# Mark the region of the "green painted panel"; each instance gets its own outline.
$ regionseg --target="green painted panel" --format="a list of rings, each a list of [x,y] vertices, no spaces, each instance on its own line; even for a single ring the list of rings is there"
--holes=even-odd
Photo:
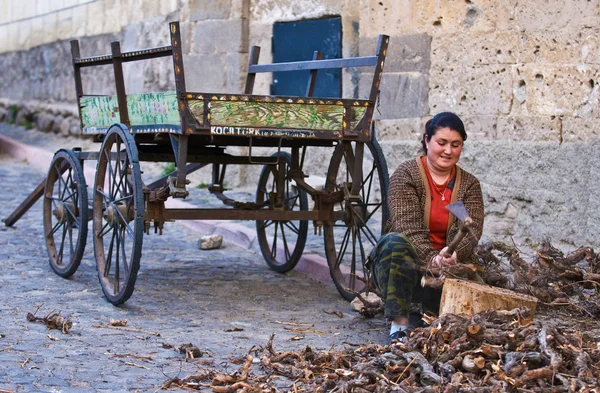
[[[187,100],[187,104],[190,111],[196,120],[200,125],[204,124],[204,101],[202,100],[192,100]]]
[[[211,125],[216,126],[263,128],[277,128],[294,129],[340,131],[342,130],[344,107],[340,105],[322,105],[290,103],[256,102],[224,101],[211,100],[210,107]]]
[[[127,98],[129,118],[132,125],[149,125],[160,124],[181,125],[176,94],[175,92],[164,92],[162,93],[151,93],[128,95]]]
[[[80,101],[82,123],[84,127],[109,127],[113,124],[120,122],[119,115],[118,104],[116,96],[91,96],[87,97],[82,97]]]
[[[177,103],[176,92],[163,92],[161,93],[148,93],[128,95],[127,100],[129,119],[132,126],[159,125],[180,125],[180,118]],[[120,122],[117,96],[83,96],[80,101],[82,120],[84,127],[109,127],[114,124]]]
[[[352,108],[351,106],[351,118],[350,129],[354,129],[358,124],[362,118],[367,108],[365,107],[357,107],[353,106]]]

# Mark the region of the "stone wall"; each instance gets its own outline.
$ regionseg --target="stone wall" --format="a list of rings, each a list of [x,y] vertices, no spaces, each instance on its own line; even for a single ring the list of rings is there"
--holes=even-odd
[[[181,20],[187,90],[241,92],[250,44],[262,46],[261,62],[270,62],[272,23],[341,15],[343,56],[372,55],[379,34],[391,35],[377,116],[377,133],[391,172],[399,163],[417,154],[424,123],[437,112],[448,110],[458,113],[464,120],[469,134],[461,164],[481,179],[486,200],[486,238],[534,243],[546,235],[567,245],[600,245],[594,234],[600,230],[597,210],[595,172],[600,160],[594,151],[598,142],[600,37],[600,0],[538,0],[534,1],[454,0],[397,1],[393,0],[309,0],[298,2],[283,0],[176,0],[156,2],[137,0],[81,0],[66,11],[12,23],[0,18],[0,33],[10,30],[9,37],[16,37],[19,47],[0,42],[0,66],[4,72],[0,81],[0,117],[13,115],[13,105],[45,108],[61,117],[51,123],[63,125],[58,132],[75,129],[64,120],[70,116],[60,108],[74,104],[74,93],[69,61],[68,39],[79,36],[83,55],[108,53],[111,40],[122,40],[123,51],[168,43],[167,21]],[[159,59],[126,71],[128,93],[169,89],[173,86],[170,64]],[[369,75],[352,70],[343,73],[343,96],[365,98],[370,84]],[[104,94],[111,92],[110,72],[93,70],[87,76],[84,90]],[[250,185],[246,179],[255,179],[255,169],[240,169],[231,185]],[[255,92],[267,94],[271,80],[269,75],[258,75]],[[324,175],[328,163],[311,160],[310,174]],[[38,18],[51,23],[41,23],[53,32],[33,33]],[[50,123],[33,119],[36,126]]]

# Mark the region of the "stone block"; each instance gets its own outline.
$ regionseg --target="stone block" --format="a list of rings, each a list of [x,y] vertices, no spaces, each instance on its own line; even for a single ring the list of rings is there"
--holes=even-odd
[[[92,2],[94,3],[89,3],[85,6],[87,9],[86,31],[86,35],[90,36],[99,35],[105,32],[104,29],[104,25],[112,22],[106,20],[106,15],[103,2]]]
[[[226,82],[226,76],[223,71],[226,67],[222,57],[214,54],[212,55],[192,55],[184,56],[184,66],[186,78],[186,90],[191,91],[225,92]]]
[[[233,93],[242,93],[245,87],[246,73],[245,65],[248,61],[248,55],[244,53],[229,53],[224,56],[225,58],[226,69],[222,71],[226,72],[226,78],[225,91]]]
[[[61,40],[65,40],[71,38],[71,34],[73,29],[72,24],[73,26],[73,9],[66,9],[68,10],[63,10],[56,13],[56,35],[57,39]]]
[[[31,20],[21,21],[18,25],[19,27],[19,37],[18,46],[19,50],[26,50],[32,47],[32,43],[31,36],[32,24]]]
[[[584,117],[593,117],[599,115],[598,88],[595,82],[598,78],[599,67],[594,65],[558,65],[527,64],[516,66],[517,71],[521,78],[520,84],[526,86],[526,93],[525,104],[530,115],[560,115]]]
[[[593,184],[598,181],[598,177],[592,169],[598,165],[593,151],[597,146],[579,144],[537,143],[526,142],[520,143],[503,143],[493,142],[482,146],[473,163],[486,195],[486,210],[492,222],[513,210],[519,212],[509,233],[498,234],[487,232],[488,236],[514,235],[517,239],[527,238],[538,241],[548,234],[553,240],[575,243],[590,238],[589,234],[597,232],[596,223],[589,218],[598,219],[595,207],[590,202],[589,184]]]
[[[583,38],[579,41],[579,46],[576,48],[580,50],[580,57],[581,61],[586,63],[593,64],[600,64],[600,29],[596,28],[585,29],[586,33]]]
[[[88,4],[82,4],[72,9],[72,28],[71,37],[78,38],[85,36],[87,31],[87,22],[88,14],[87,10]]]
[[[512,101],[512,81],[510,68],[500,65],[487,65],[466,67],[450,65],[442,68],[431,69],[429,84],[429,105],[431,114],[443,111],[450,111],[458,113],[468,113],[472,115],[495,115],[506,114],[510,112]]]
[[[40,45],[44,42],[44,28],[42,18],[32,18],[31,21],[31,46],[34,47]]]
[[[381,148],[387,163],[389,175],[391,176],[400,164],[421,154],[421,143],[417,140],[402,140],[404,141],[395,140],[393,141],[380,141]]]
[[[450,66],[465,66],[499,64],[514,64],[522,60],[522,50],[521,35],[525,33],[510,31],[498,31],[496,32],[484,33],[484,32],[465,35],[441,35],[433,37],[431,45],[431,61],[433,69],[441,69]]]
[[[10,51],[14,51],[19,50],[18,44],[19,38],[19,27],[17,23],[12,23],[8,25],[7,24],[8,34],[8,50]]]
[[[392,119],[379,119],[375,120],[375,135],[378,141],[383,144],[387,141],[407,140],[412,141],[420,141],[424,130],[425,118],[417,117],[412,118]]]
[[[390,37],[384,68],[384,72],[413,72],[428,73],[430,68],[431,36],[424,34],[410,34],[406,35],[397,35]],[[373,37],[361,37],[359,50],[360,56],[371,56],[375,55],[378,41],[378,36]]]
[[[132,23],[125,26],[122,30],[122,37],[121,42],[122,50],[127,51],[138,49],[140,47],[138,41],[142,34],[142,28],[141,23]]]
[[[582,28],[600,25],[600,0],[594,0],[582,1],[570,0],[566,1],[562,0],[547,0],[543,2],[515,2],[515,6],[513,12],[513,23],[519,26],[525,27],[529,30],[553,31],[558,31],[567,29],[576,31]]]
[[[75,116],[74,118],[73,116],[69,118],[69,134],[72,136],[80,136],[82,132],[81,127],[79,116]]]
[[[300,2],[273,0],[259,0],[257,1],[250,1],[250,12],[252,19],[260,23],[272,24],[277,22],[292,21],[321,18],[325,15],[336,15],[345,14],[345,7],[354,9],[359,6],[359,2],[341,2],[337,0],[307,0]]]
[[[425,0],[401,4],[392,0],[362,0],[361,25],[361,35],[374,36],[381,34],[395,35],[421,33],[427,33],[431,35],[439,35],[453,32],[501,30],[511,25],[512,12],[517,0],[512,0],[500,2],[492,0],[481,0],[476,3],[472,2]]]
[[[120,22],[121,21],[120,17],[122,12],[120,0],[103,0],[104,18],[105,22],[103,26],[102,33],[116,33],[120,32],[123,27]],[[147,2],[150,3],[155,3],[153,2]]]
[[[259,60],[260,63],[270,63],[272,59],[271,41],[273,33],[273,26],[270,24],[262,24],[256,23],[255,24],[253,20],[250,25],[249,39],[248,40],[250,46],[257,46],[261,47],[261,52]]]
[[[416,117],[425,115],[428,111],[427,98],[428,100],[428,75],[414,72],[412,73],[384,73],[380,85],[380,93],[378,111],[380,114],[381,119],[404,118]],[[359,98],[368,98],[372,82],[372,74],[363,74],[361,76],[359,94]]]
[[[514,9],[518,4],[517,0],[498,1],[494,0],[483,0],[478,2],[471,1],[461,2],[457,1],[439,2],[439,10],[437,13],[437,18],[432,25],[439,32],[443,34],[454,32],[491,32],[510,28],[513,24],[513,15]]]
[[[40,131],[45,132],[51,132],[51,131],[54,126],[54,121],[55,117],[51,115],[41,112],[43,113],[37,113],[34,118],[35,120],[35,128]]]
[[[454,34],[438,35],[433,37],[432,46],[432,64],[434,68],[443,67],[449,64],[470,65],[536,63],[544,64],[555,63],[598,63],[600,59],[600,51],[597,37],[599,33],[598,28],[589,28],[584,31],[574,30],[549,31],[527,30],[506,30],[459,35]]]
[[[140,0],[140,6],[137,11],[141,14],[141,20],[150,19],[161,15],[160,12],[160,1],[146,1]]]
[[[598,120],[594,119],[575,117],[561,117],[561,124],[562,138],[563,142],[587,142],[596,141],[600,135],[600,128]]]
[[[561,134],[561,119],[556,116],[503,116],[498,118],[497,132],[496,135],[497,139],[517,141],[547,141],[560,142]]]
[[[136,41],[136,45],[135,49],[154,47],[159,46],[170,45],[170,34],[168,24],[169,21],[165,15],[157,17],[146,19],[139,23],[139,34]]]
[[[178,0],[162,0],[160,3],[160,15],[164,15],[178,11]]]
[[[57,118],[55,122],[58,126],[57,129],[56,129],[61,136],[69,136],[71,132],[71,122],[69,118]]]
[[[189,5],[189,15],[191,21],[202,21],[216,19],[228,19],[230,16],[230,12],[232,5],[232,0],[192,0]]]
[[[471,141],[478,140],[496,139],[498,132],[498,122],[500,117],[492,115],[471,115],[467,113],[459,114],[463,122],[468,136],[467,141],[463,150],[470,148]]]
[[[241,21],[237,20],[212,20],[197,23],[193,38],[192,51],[194,54],[207,55],[216,53],[239,52],[240,50],[242,30],[241,27]]]

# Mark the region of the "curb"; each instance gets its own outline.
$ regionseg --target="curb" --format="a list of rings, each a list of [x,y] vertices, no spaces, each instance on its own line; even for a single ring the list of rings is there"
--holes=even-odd
[[[257,236],[254,230],[242,225],[223,220],[182,220],[177,222],[202,235],[218,234],[222,236],[224,241],[246,249],[251,248]],[[0,135],[0,153],[5,153],[17,160],[25,160],[31,165],[46,171],[49,166],[54,154],[44,149],[22,143],[4,135]],[[330,275],[327,260],[319,255],[313,254],[303,254],[294,270],[302,273],[325,284],[334,285]],[[171,198],[164,203],[167,208],[198,208],[196,206],[181,200]],[[84,166],[85,177],[88,182],[93,178],[95,170],[88,166]]]

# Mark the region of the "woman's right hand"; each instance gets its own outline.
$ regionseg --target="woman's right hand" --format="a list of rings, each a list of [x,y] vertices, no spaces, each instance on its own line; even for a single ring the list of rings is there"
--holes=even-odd
[[[436,268],[441,268],[447,266],[456,265],[457,263],[457,255],[454,251],[450,257],[446,257],[446,255],[448,247],[444,247],[440,252],[440,253],[433,258],[431,265]]]

